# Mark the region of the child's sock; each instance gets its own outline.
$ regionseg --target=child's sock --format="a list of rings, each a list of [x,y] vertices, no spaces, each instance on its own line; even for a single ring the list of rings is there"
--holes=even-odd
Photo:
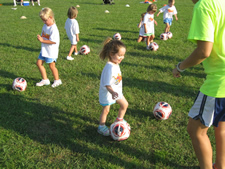
[[[122,118],[117,117],[116,120],[118,121],[122,121],[124,119]]]

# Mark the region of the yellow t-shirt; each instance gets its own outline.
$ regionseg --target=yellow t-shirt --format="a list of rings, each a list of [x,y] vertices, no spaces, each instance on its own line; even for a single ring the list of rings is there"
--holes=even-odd
[[[213,42],[213,48],[210,57],[209,57],[203,61],[203,66],[207,75],[206,79],[200,89],[200,91],[206,95],[218,98],[222,98],[225,97],[225,0],[200,0],[195,4],[194,9],[193,16],[191,25],[188,37],[188,40],[196,42],[198,40],[204,41]]]

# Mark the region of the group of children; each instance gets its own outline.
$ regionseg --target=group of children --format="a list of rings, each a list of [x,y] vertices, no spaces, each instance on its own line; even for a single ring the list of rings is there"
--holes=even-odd
[[[37,63],[36,63],[42,76],[42,80],[40,82],[36,83],[36,86],[40,86],[49,85],[50,81],[47,76],[45,68],[43,65],[45,62],[48,63],[54,77],[54,82],[51,86],[54,88],[62,84],[61,78],[60,80],[59,77],[58,71],[55,65],[56,62],[58,57],[60,38],[58,29],[55,23],[54,15],[53,11],[49,8],[44,8],[40,11],[39,15],[43,22],[44,22],[44,26],[43,26],[41,35],[37,35],[37,39],[41,42],[41,51],[38,58]],[[67,60],[72,60],[75,59],[71,57],[72,53],[76,55],[78,54],[77,47],[77,43],[79,40],[79,26],[77,21],[75,18],[77,17],[78,11],[75,7],[70,7],[68,10],[67,14],[68,18],[66,21],[65,26],[66,32],[71,43],[71,47],[69,53],[67,57]]]
[[[154,24],[157,25],[157,23],[154,18],[154,15],[157,10],[157,8],[156,4],[150,4],[147,9],[147,12],[141,14],[141,18],[139,23],[138,26],[140,28],[139,35],[137,42],[140,42],[146,39],[147,50],[149,50],[149,48],[155,37],[155,31]],[[158,17],[160,13],[164,13],[163,17],[163,21],[166,26],[164,32],[164,33],[168,33],[170,30],[170,26],[172,25],[173,15],[175,16],[176,20],[178,20],[177,15],[177,11],[175,5],[174,7],[175,1],[176,0],[168,0],[168,5],[163,6],[165,7],[160,8],[158,13],[157,16]]]
[[[207,130],[212,124],[216,126],[215,129],[217,151],[216,162],[213,168],[224,168],[225,164],[225,141],[224,137],[225,129],[224,100],[225,92],[221,84],[225,84],[224,75],[222,74],[224,67],[224,53],[223,46],[219,45],[224,43],[222,37],[224,37],[224,26],[222,22],[211,22],[212,17],[204,10],[206,6],[210,13],[214,12],[214,6],[216,5],[217,9],[224,8],[225,4],[223,0],[200,0],[195,9],[194,12],[189,39],[197,41],[197,47],[191,55],[185,60],[179,63],[173,71],[174,77],[179,77],[181,72],[186,68],[193,66],[200,63],[204,60],[206,60],[206,65],[202,64],[208,72],[218,69],[216,76],[212,73],[208,78],[207,83],[203,85],[197,98],[196,102],[189,113],[190,119],[189,118],[188,131],[190,136],[201,168],[212,168],[212,152],[210,141],[207,135]],[[111,104],[118,103],[120,106],[116,121],[124,121],[124,116],[128,107],[128,103],[122,92],[122,74],[119,65],[125,56],[126,48],[122,41],[107,38],[99,57],[103,60],[108,59],[101,75],[99,93],[99,100],[102,110],[99,121],[97,132],[105,136],[110,136],[109,128],[105,125],[108,113],[109,113]],[[37,86],[50,85],[43,63],[48,63],[55,79],[51,87],[56,87],[62,84],[59,78],[58,71],[55,65],[58,56],[59,40],[59,32],[54,19],[54,14],[50,8],[43,8],[40,13],[40,17],[44,23],[41,35],[37,35],[37,39],[41,42],[41,51],[37,61],[37,65],[42,75],[42,81],[36,84]],[[147,47],[153,42],[155,36],[154,31],[154,24],[158,25],[154,18],[154,14],[157,10],[156,4],[152,4],[147,8],[147,12],[142,14],[141,23],[139,24],[141,28],[138,43],[146,36]],[[79,25],[75,19],[78,13],[76,7],[71,7],[68,11],[68,18],[65,25],[66,32],[71,42],[71,47],[67,59],[72,60],[71,54],[75,51],[75,56],[77,53],[77,49],[76,45],[79,40]],[[169,32],[174,14],[177,21],[177,12],[174,4],[175,0],[169,0],[167,5],[160,9],[157,15],[164,12],[163,21],[166,25],[165,29],[165,33]],[[224,18],[225,15],[220,10],[213,19]],[[212,28],[216,27],[220,29],[219,33],[212,31]],[[198,0],[191,0],[196,3]],[[213,60],[207,59],[210,56]],[[217,44],[214,47],[213,42]],[[212,89],[209,92],[208,88]],[[214,65],[209,63],[216,63]],[[211,54],[212,49],[214,52]]]

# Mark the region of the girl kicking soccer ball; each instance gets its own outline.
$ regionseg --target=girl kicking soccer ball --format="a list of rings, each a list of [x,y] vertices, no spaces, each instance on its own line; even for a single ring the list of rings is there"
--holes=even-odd
[[[124,96],[123,97],[122,88],[122,78],[121,71],[119,65],[124,58],[125,52],[126,52],[126,48],[124,44],[120,41],[118,40],[112,40],[112,38],[107,38],[104,43],[104,46],[100,54],[100,58],[103,60],[108,59],[108,61],[105,66],[102,72],[101,76],[99,94],[99,101],[100,103],[103,107],[102,112],[100,116],[100,120],[98,129],[97,132],[105,136],[110,136],[109,129],[105,124],[107,117],[108,114],[110,110],[110,106],[115,103],[118,103],[120,106],[118,117],[115,119],[118,121],[122,121],[128,107],[128,103]]]

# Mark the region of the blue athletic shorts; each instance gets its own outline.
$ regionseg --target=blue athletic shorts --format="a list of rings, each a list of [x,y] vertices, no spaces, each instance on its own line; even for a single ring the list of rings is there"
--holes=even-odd
[[[167,23],[169,23],[170,27],[172,24],[172,18],[168,18],[164,19],[164,24]]]
[[[117,102],[115,100],[114,102],[105,104],[100,103],[101,106],[106,106],[111,105]]]
[[[204,93],[199,92],[194,103],[194,104],[190,110],[188,115],[192,118],[197,120],[198,119],[200,120],[202,124],[208,127],[209,127],[212,125],[218,127],[219,122],[221,121],[225,121],[225,98],[217,98],[208,96],[203,94]]]
[[[40,52],[38,59],[45,61],[46,63],[50,63],[58,61],[57,60],[57,58],[51,58],[43,57],[41,53]]]

